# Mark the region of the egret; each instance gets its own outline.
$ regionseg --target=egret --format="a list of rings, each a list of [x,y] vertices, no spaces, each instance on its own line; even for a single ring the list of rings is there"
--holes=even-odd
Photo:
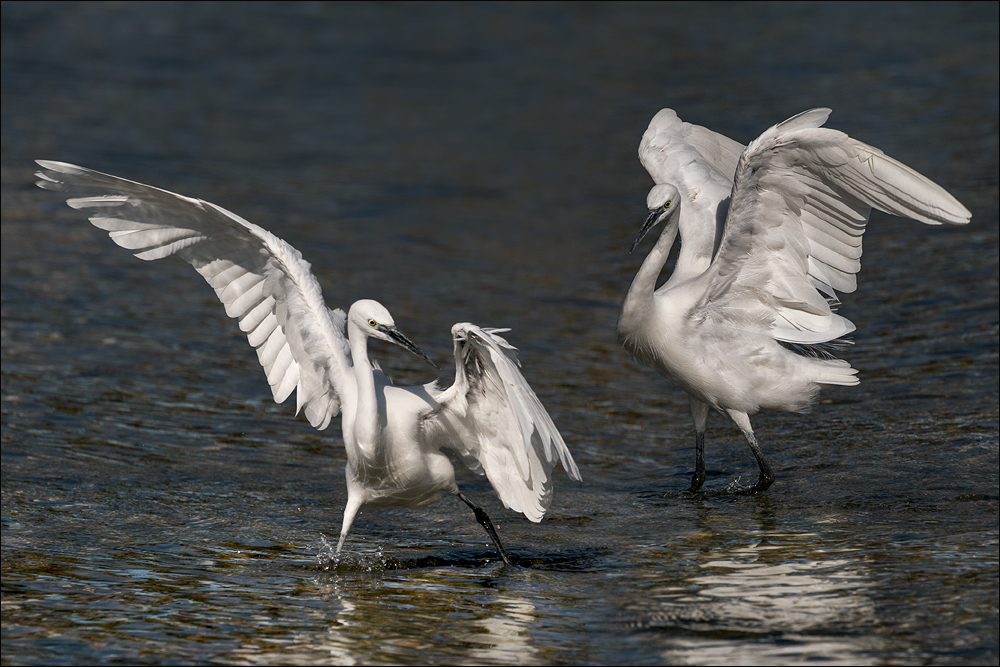
[[[721,134],[681,121],[672,109],[663,109],[652,119],[639,145],[639,158],[655,182],[646,199],[649,214],[633,244],[632,252],[652,228],[662,224],[661,234],[640,267],[626,295],[617,326],[618,339],[634,358],[660,373],[688,393],[696,440],[696,465],[689,490],[698,491],[705,481],[704,442],[709,407],[729,415],[743,434],[760,468],[755,484],[737,489],[748,494],[766,490],[775,477],[754,435],[749,418],[761,409],[807,412],[822,385],[857,385],[856,370],[829,350],[856,327],[836,312],[837,292],[854,292],[862,251],[862,238],[872,208],[932,225],[969,223],[972,214],[941,187],[877,149],[824,126],[830,109],[808,110],[772,127],[745,147]],[[659,289],[655,284],[678,234],[681,244],[674,271]]]
[[[318,282],[300,252],[270,232],[214,204],[62,162],[39,160],[38,187],[84,194],[67,200],[70,207],[90,212],[90,222],[140,259],[153,260],[175,255],[191,264],[208,282],[255,349],[277,403],[281,403],[295,390],[297,407],[313,427],[324,430],[340,412],[347,461],[345,469],[348,497],[336,553],[340,553],[355,517],[361,510],[395,506],[419,507],[434,503],[444,491],[455,495],[472,509],[505,563],[511,562],[488,515],[458,490],[449,451],[477,474],[485,474],[504,505],[539,523],[552,500],[552,471],[558,462],[575,481],[582,478],[562,437],[519,369],[516,350],[499,334],[508,330],[458,323],[452,327],[456,368],[454,384],[444,389],[434,382],[419,386],[397,388],[368,356],[367,341],[373,338],[396,344],[434,365],[429,356],[400,332],[388,310],[375,300],[353,302],[347,313],[326,307]]]

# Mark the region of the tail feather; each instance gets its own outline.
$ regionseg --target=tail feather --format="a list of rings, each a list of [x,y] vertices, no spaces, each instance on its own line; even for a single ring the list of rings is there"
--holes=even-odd
[[[848,362],[838,359],[817,359],[812,360],[815,368],[819,371],[814,381],[820,384],[850,386],[858,385],[860,381],[857,377],[858,370],[851,367]]]

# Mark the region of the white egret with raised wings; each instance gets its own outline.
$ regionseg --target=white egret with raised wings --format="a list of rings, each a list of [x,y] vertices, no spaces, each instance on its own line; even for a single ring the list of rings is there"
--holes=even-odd
[[[632,247],[632,251],[652,228],[662,223],[664,229],[636,275],[626,295],[618,322],[618,336],[626,351],[688,392],[696,436],[696,463],[690,490],[698,490],[705,481],[704,442],[709,407],[727,414],[743,433],[761,470],[756,482],[740,491],[761,492],[771,485],[775,477],[754,435],[749,417],[761,409],[807,412],[822,385],[856,385],[856,370],[824,349],[856,328],[850,321],[834,312],[838,292],[854,292],[862,251],[862,238],[872,208],[932,225],[969,223],[971,212],[938,185],[880,151],[836,130],[824,128],[830,109],[810,109],[772,127],[745,147],[721,134],[681,121],[672,109],[663,109],[653,118],[639,145],[639,158],[655,182],[646,199],[649,214]],[[674,271],[659,289],[655,284],[678,234],[682,240]]]
[[[470,506],[507,564],[510,560],[489,517],[457,488],[453,465],[443,450],[449,450],[476,473],[485,474],[504,505],[538,523],[552,500],[552,471],[558,462],[573,479],[580,480],[579,471],[557,428],[521,373],[515,351],[499,333],[506,331],[461,323],[452,326],[456,372],[454,385],[443,389],[435,382],[413,387],[396,387],[368,357],[367,340],[372,337],[399,345],[433,364],[430,358],[399,331],[387,309],[374,300],[357,300],[346,313],[327,308],[310,266],[296,249],[266,230],[214,204],[62,162],[40,161],[39,187],[82,194],[67,201],[71,207],[90,212],[90,221],[141,260],[153,260],[175,255],[191,264],[207,281],[256,350],[276,402],[281,403],[295,390],[298,411],[303,411],[310,424],[322,431],[339,412],[347,455],[346,475],[348,495],[337,552],[341,550],[358,511],[391,506],[424,507],[447,491]]]

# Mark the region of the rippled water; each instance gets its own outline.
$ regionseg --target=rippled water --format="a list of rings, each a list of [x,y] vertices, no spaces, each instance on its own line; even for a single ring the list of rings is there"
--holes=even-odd
[[[996,4],[330,5],[3,3],[2,91],[2,663],[157,663],[996,663],[998,659],[998,25]],[[971,226],[944,230],[875,214],[869,228],[858,289],[841,311],[859,326],[846,356],[861,373],[860,387],[827,389],[812,415],[760,414],[753,423],[779,480],[760,498],[725,494],[732,478],[753,479],[757,469],[737,430],[716,414],[709,421],[706,493],[685,493],[695,457],[685,395],[627,358],[614,339],[616,312],[641,258],[626,251],[643,218],[649,180],[634,155],[645,124],[662,106],[744,142],[775,122],[814,105],[834,108],[830,124],[886,151],[947,187],[974,212]],[[442,364],[450,358],[449,327],[457,320],[510,328],[530,380],[568,441],[585,480],[578,485],[559,472],[552,511],[537,526],[502,508],[483,480],[463,471],[458,484],[488,509],[519,566],[503,568],[465,505],[450,498],[428,508],[384,510],[360,515],[339,561],[331,552],[346,497],[339,423],[321,434],[272,401],[254,355],[200,278],[181,262],[140,263],[31,181],[34,158],[71,161],[216,202],[278,233],[311,261],[332,306],[369,296],[386,303],[405,332]],[[372,353],[400,384],[428,381],[428,367],[399,349],[373,344]]]

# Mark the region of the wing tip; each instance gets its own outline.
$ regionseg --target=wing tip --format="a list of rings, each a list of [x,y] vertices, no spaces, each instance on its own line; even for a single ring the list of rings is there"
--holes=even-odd
[[[827,121],[832,113],[832,109],[824,107],[818,107],[803,111],[774,126],[774,128],[784,131],[822,127]]]
[[[39,159],[33,161],[43,169],[53,172],[65,174],[78,174],[87,172],[88,170],[80,166],[65,162]]]

